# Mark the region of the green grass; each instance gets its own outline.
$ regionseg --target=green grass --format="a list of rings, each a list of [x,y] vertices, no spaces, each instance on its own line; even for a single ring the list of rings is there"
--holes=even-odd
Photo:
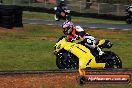
[[[0,70],[42,70],[53,69],[57,69],[56,65],[55,64],[55,57],[53,54],[53,47],[55,43],[54,41],[46,40],[45,41],[45,36],[46,38],[51,37],[55,38],[56,36],[60,36],[61,32],[59,35],[59,33],[55,35],[54,34],[52,28],[53,30],[53,27],[49,27],[41,25],[36,25],[30,26],[32,25],[26,25],[25,28],[24,32],[11,33],[9,32],[4,33],[0,33]],[[54,30],[56,30],[55,28]],[[44,40],[43,38],[44,36]]]
[[[63,35],[62,30],[57,26],[37,25],[24,25],[24,29],[23,32],[0,32],[0,71],[9,70],[50,70],[59,69],[56,67],[55,58],[55,57],[53,53],[53,48],[55,44],[56,39],[62,35]],[[114,45],[110,50],[118,54],[120,57],[123,63],[123,68],[131,68],[132,66],[131,58],[132,56],[131,51],[132,53],[132,47],[131,49],[132,43],[132,39],[131,41],[132,35],[132,31],[115,30],[99,29],[91,29],[85,28],[86,31],[90,34],[94,36],[98,39],[102,39],[103,38],[111,40],[114,44]],[[90,87],[95,88],[97,87],[102,88],[130,88],[132,87],[131,83],[130,85],[128,84],[98,84],[94,86],[93,87],[91,83]],[[82,88],[82,86],[66,84],[65,86],[64,84],[64,88]],[[47,86],[43,85],[39,88],[50,88],[55,86],[53,85],[51,85]],[[87,88],[88,84],[84,87]]]
[[[22,32],[0,32],[0,70],[50,70],[57,69],[55,61],[55,57],[53,53],[53,48],[55,44],[56,39],[64,34],[62,32],[61,28],[56,26],[38,25],[24,25],[24,31]],[[131,54],[132,50],[131,45],[132,47],[132,39],[131,41],[132,35],[132,31],[126,31],[118,30],[120,31],[115,30],[99,29],[94,29],[96,30],[84,28],[86,29],[85,30],[94,36],[98,39],[102,39],[103,38],[111,40],[114,44],[114,46],[109,50],[111,50],[120,56],[121,59],[123,63],[123,68],[131,68],[132,66],[131,58],[132,56]]]
[[[120,21],[108,20],[100,19],[92,18],[78,17],[74,17],[73,15],[72,20],[74,22],[81,22],[94,23],[101,23],[110,24],[108,23],[113,24],[125,24],[125,21]],[[54,14],[43,13],[39,12],[40,13],[36,12],[31,12],[25,11],[23,14],[23,18],[36,19],[50,20],[54,20]]]
[[[51,46],[55,45],[51,42],[44,40],[24,40],[16,39],[10,40],[6,39],[8,40],[1,40],[1,44],[0,49],[1,49],[0,54],[0,59],[1,57],[0,61],[1,65],[0,63],[0,70],[35,70],[52,69],[56,69],[55,62],[54,64],[55,60],[56,59],[52,58],[54,56],[52,50]],[[49,44],[50,42],[50,46]]]

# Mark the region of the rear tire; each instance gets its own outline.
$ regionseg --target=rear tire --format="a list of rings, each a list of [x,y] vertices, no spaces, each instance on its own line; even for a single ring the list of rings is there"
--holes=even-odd
[[[108,69],[112,69],[115,68],[113,69],[122,68],[122,62],[120,58],[119,59],[119,55],[118,57],[114,52],[108,51],[103,51],[105,52],[104,56],[103,54],[101,58],[103,58],[103,63],[105,61],[106,64],[105,68]]]

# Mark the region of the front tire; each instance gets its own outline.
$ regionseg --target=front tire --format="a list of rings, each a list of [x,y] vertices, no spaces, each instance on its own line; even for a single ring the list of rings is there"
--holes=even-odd
[[[54,16],[54,18],[56,21],[60,21],[60,19],[57,15],[56,13]]]
[[[56,64],[59,69],[77,69],[78,67],[78,58],[73,55],[70,53],[66,51],[64,51],[59,53],[58,53],[56,57]]]

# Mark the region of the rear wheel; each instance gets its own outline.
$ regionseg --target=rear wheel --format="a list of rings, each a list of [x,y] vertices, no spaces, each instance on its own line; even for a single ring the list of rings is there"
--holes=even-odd
[[[118,57],[114,52],[109,51],[105,51],[105,54],[100,57],[103,58],[103,62],[107,63],[106,64],[105,68],[107,69],[112,68],[116,68],[114,69],[118,68],[122,68],[122,62],[120,58],[119,59],[119,55]]]

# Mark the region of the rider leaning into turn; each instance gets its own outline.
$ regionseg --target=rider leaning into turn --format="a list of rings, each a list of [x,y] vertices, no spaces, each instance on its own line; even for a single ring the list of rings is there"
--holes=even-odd
[[[67,34],[67,41],[71,42],[75,42],[79,40],[84,41],[85,41],[88,46],[93,49],[97,49],[98,50],[100,55],[103,54],[103,53],[99,47],[97,47],[95,43],[96,43],[95,38],[87,33],[79,26],[74,26],[72,22],[67,20],[67,21],[64,22],[62,26],[63,30],[63,32],[66,36]],[[87,66],[89,60],[93,58],[95,58],[90,51],[91,50],[87,50],[88,52],[88,56],[80,58],[79,59],[79,71],[80,75],[85,75],[85,71],[82,69],[85,69]],[[91,63],[93,61],[92,59]]]

